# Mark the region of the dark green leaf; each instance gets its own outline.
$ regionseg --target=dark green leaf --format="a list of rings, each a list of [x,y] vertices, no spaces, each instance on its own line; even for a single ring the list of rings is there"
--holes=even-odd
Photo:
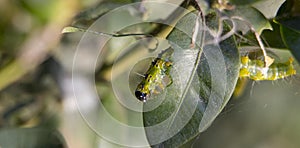
[[[269,22],[263,14],[256,9],[250,6],[237,6],[234,10],[230,11],[227,12],[227,16],[228,15],[231,17],[235,17],[234,21],[236,24],[237,30],[241,31],[244,33],[248,32],[252,27],[257,33],[261,34],[263,30],[268,29],[272,30],[272,27]]]
[[[285,1],[286,0],[275,0],[277,1],[271,0],[264,0],[253,4],[252,6],[260,11],[265,17],[271,19],[269,18],[273,18],[275,17],[277,12],[280,7]]]
[[[281,33],[283,40],[286,45],[290,50],[294,56],[298,61],[300,64],[300,32],[296,30],[290,28],[283,25],[280,26],[281,32]]]
[[[265,46],[266,45],[267,45],[272,48],[276,48],[285,49],[287,48],[283,41],[283,40],[280,33],[280,25],[276,23],[272,23],[272,26],[273,30],[267,30],[263,31],[262,36],[266,42]]]
[[[298,15],[297,17],[293,17],[285,20],[279,20],[280,24],[284,25],[284,26],[288,27],[297,31],[300,31],[300,25],[299,27],[300,22],[300,18]]]
[[[278,20],[284,20],[292,18],[290,17],[295,17],[300,15],[300,1],[298,0],[288,0],[284,3],[283,4],[278,11],[276,18]]]
[[[173,72],[171,69],[171,75],[173,79],[173,84],[166,89],[167,94],[164,99],[162,104],[154,110],[144,113],[144,125],[145,123],[147,137],[150,144],[155,146],[172,147],[177,147],[189,141],[207,128],[221,111],[229,99],[235,86],[239,70],[239,54],[232,37],[217,44],[208,44],[203,47],[200,65],[197,65],[197,54],[200,48],[191,48],[191,38],[195,22],[197,16],[193,13],[190,13],[185,16],[177,23],[175,28],[168,37],[171,45],[175,51],[173,58],[174,63],[173,68]],[[214,15],[210,16],[207,21],[209,28],[219,28],[216,26],[218,21]],[[206,32],[205,40],[214,39],[207,32]],[[199,43],[202,33],[201,29],[197,38]],[[191,75],[193,70],[196,70],[196,75]],[[156,126],[160,126],[160,128],[151,128]],[[193,82],[189,84],[189,80]],[[186,90],[186,94],[182,93]],[[146,103],[144,107],[148,107]]]

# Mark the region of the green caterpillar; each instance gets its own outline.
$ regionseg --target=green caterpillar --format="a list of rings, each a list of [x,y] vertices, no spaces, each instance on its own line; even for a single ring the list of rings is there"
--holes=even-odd
[[[149,68],[145,74],[143,79],[138,85],[136,89],[135,94],[136,98],[143,102],[146,102],[153,93],[159,93],[158,89],[159,90],[163,90],[163,89],[171,84],[172,84],[172,79],[170,75],[170,72],[172,65],[171,57],[174,51],[171,47],[159,53],[158,57],[153,60]]]
[[[286,77],[291,76],[296,74],[296,71],[293,65],[293,63],[294,59],[290,57],[288,61],[283,63],[277,63],[275,62],[270,65],[271,66],[266,67],[263,65],[265,65],[263,60],[256,59],[252,60],[247,56],[242,56],[241,59],[241,63],[239,77],[242,78],[247,77],[255,81],[268,80],[274,80],[281,79]]]

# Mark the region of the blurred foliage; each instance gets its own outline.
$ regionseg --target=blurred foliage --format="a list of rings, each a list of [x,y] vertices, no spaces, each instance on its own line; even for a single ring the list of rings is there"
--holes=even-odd
[[[30,127],[38,125],[53,128],[57,126],[59,111],[61,107],[61,100],[60,91],[52,71],[50,73],[51,66],[57,64],[54,59],[50,58],[38,68],[35,72],[29,73],[22,79],[15,83],[2,90],[1,91],[1,108],[1,127]]]
[[[177,30],[158,23],[151,23],[135,24],[121,30],[114,30],[119,20],[127,21],[126,15],[138,18],[147,18],[146,11],[140,8],[132,8],[122,15],[108,19],[103,28],[111,33],[126,34],[130,35],[120,38],[116,37],[110,40],[103,50],[103,59],[97,61],[96,74],[96,88],[103,104],[107,109],[118,121],[132,125],[145,126],[150,126],[161,121],[170,116],[174,118],[165,131],[145,131],[151,146],[151,137],[156,137],[159,132],[166,133],[180,125],[181,114],[172,114],[194,105],[196,110],[190,120],[186,121],[187,125],[171,138],[154,146],[175,147],[183,145],[187,147],[198,145],[206,147],[222,146],[224,141],[239,141],[239,129],[245,129],[244,133],[252,133],[249,137],[245,136],[246,140],[235,145],[225,144],[229,147],[252,147],[265,137],[259,135],[259,139],[253,137],[260,134],[259,130],[272,125],[266,133],[270,141],[262,144],[269,146],[277,139],[284,141],[282,147],[295,146],[300,146],[298,141],[285,139],[285,134],[292,139],[300,135],[294,131],[299,131],[299,119],[295,118],[297,111],[296,105],[299,101],[298,84],[288,85],[297,87],[291,89],[287,102],[283,102],[284,96],[281,101],[269,99],[248,104],[244,99],[231,100],[218,120],[215,126],[212,122],[223,109],[231,96],[238,78],[239,52],[246,46],[260,49],[255,33],[259,34],[267,48],[272,50],[279,57],[287,56],[279,51],[290,52],[300,63],[300,30],[299,26],[300,14],[300,0],[273,1],[251,0],[242,1],[234,0],[199,0],[177,1],[177,4],[189,10],[197,11],[201,9],[205,12],[206,24],[211,32],[218,32],[219,23],[223,23],[221,35],[228,33],[234,28],[234,32],[227,38],[216,43],[225,56],[223,68],[217,65],[216,69],[225,69],[229,72],[226,79],[229,84],[226,88],[224,97],[216,97],[215,101],[220,101],[222,105],[208,108],[208,97],[211,93],[211,79],[210,74],[212,70],[208,65],[205,56],[201,57],[203,51],[195,50],[194,61],[188,56],[180,56],[174,57],[183,68],[179,69],[184,75],[188,70],[195,71],[201,83],[192,82],[194,75],[188,75],[186,86],[182,82],[174,83],[167,96],[161,106],[154,110],[141,114],[125,108],[116,100],[111,84],[111,74],[115,66],[115,76],[120,77],[129,69],[129,65],[136,62],[135,58],[145,56],[140,49],[151,47],[154,41],[146,41],[135,45],[119,57],[117,56],[121,50],[144,36],[134,36],[129,33],[143,33],[168,39],[187,49],[191,49],[192,39],[183,35]],[[59,32],[67,25],[87,29],[101,17],[111,10],[140,0],[123,0],[103,1],[91,0],[87,1],[73,0],[60,1],[56,0],[2,0],[0,5],[0,146],[9,146],[11,142],[17,142],[16,145],[27,147],[35,146],[64,147],[77,145],[83,147],[96,146],[96,140],[105,141],[90,133],[83,132],[81,141],[72,140],[74,136],[73,132],[81,132],[81,127],[76,126],[78,119],[72,119],[68,113],[67,95],[72,88],[64,83],[70,78],[76,47],[84,32],[67,33],[62,36]],[[171,11],[165,19],[176,25],[187,29],[192,35],[196,18],[189,20],[179,11]],[[261,89],[270,90],[268,94],[262,91],[254,91],[255,97],[263,99],[276,97],[272,92],[273,87],[263,85]],[[242,103],[246,102],[247,114],[240,115],[239,111],[245,111],[243,108],[232,109],[233,114],[226,118],[227,110],[231,110],[231,104]],[[174,98],[178,92],[176,87],[185,87],[187,94],[196,91],[197,97],[185,95]],[[245,95],[243,90],[249,94],[249,85],[245,84],[239,90],[241,98]],[[272,115],[273,110],[276,117],[264,120],[264,125],[250,120],[258,120]],[[196,141],[192,141],[212,123],[213,128],[202,135]],[[97,144],[114,147],[120,147],[107,141]],[[220,142],[215,142],[219,133],[227,140]],[[276,133],[276,127],[287,128],[281,130],[279,137],[274,137]],[[222,127],[223,123],[233,134],[226,137],[227,130]],[[82,61],[82,75],[86,75],[84,61]],[[185,51],[171,44],[178,53]],[[75,124],[76,131],[68,128],[69,124]],[[57,131],[61,126],[64,133],[60,135]],[[217,47],[203,47],[212,51]],[[129,138],[130,133],[119,133]],[[205,35],[206,40],[214,37]],[[85,58],[87,61],[91,56],[87,54]],[[222,80],[220,72],[216,77]],[[280,108],[280,103],[284,104],[285,108]],[[253,116],[258,115],[262,112],[267,113],[260,116]],[[271,110],[264,106],[270,104]],[[142,117],[145,125],[140,124]],[[191,62],[189,66],[184,66],[187,62]],[[204,124],[199,128],[200,121]],[[186,98],[192,98],[192,103]],[[282,126],[280,122],[287,122]],[[81,142],[87,145],[76,144]],[[222,17],[227,19],[219,21]],[[6,139],[19,139],[14,141]],[[298,101],[292,98],[298,97]],[[258,108],[259,112],[252,108]],[[112,129],[111,132],[119,132]],[[34,139],[40,139],[37,143]],[[290,109],[287,104],[292,105]],[[211,14],[216,14],[213,18]],[[131,139],[133,144],[135,139]]]
[[[0,2],[0,73],[1,77],[0,104],[0,147],[67,147],[63,137],[57,132],[58,135],[53,135],[59,126],[62,108],[62,102],[61,89],[57,82],[58,74],[61,69],[58,65],[57,61],[52,57],[50,50],[59,39],[59,33],[62,27],[69,23],[72,13],[76,13],[79,9],[79,5],[78,1],[64,1],[66,2],[48,0],[44,1],[28,0],[30,1],[20,0],[15,0],[11,1],[5,0]],[[32,49],[37,48],[41,51],[47,52],[38,52],[34,51],[29,54],[34,62],[29,64],[22,57]],[[67,8],[63,8],[66,3],[70,6]],[[43,34],[47,37],[43,41]],[[60,17],[64,17],[63,21]]]
[[[1,146],[6,147],[33,147],[37,147],[54,148],[52,147],[58,148],[62,148],[67,147],[66,143],[63,138],[61,134],[57,131],[50,128],[51,129],[39,128],[18,128],[14,129],[1,129],[0,132],[0,140]],[[17,142],[16,139],[20,139]],[[25,139],[26,140],[21,140],[21,139]]]

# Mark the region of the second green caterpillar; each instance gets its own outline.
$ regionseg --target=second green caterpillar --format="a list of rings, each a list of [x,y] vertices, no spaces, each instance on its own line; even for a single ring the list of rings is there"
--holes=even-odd
[[[296,71],[293,65],[293,58],[288,58],[290,59],[286,62],[282,63],[275,62],[269,66],[267,67],[264,66],[264,62],[265,61],[256,59],[252,60],[247,56],[242,56],[241,59],[241,65],[240,72],[239,76],[240,78],[247,77],[255,81],[266,80],[274,80],[281,79],[286,77],[291,76],[296,74]]]

